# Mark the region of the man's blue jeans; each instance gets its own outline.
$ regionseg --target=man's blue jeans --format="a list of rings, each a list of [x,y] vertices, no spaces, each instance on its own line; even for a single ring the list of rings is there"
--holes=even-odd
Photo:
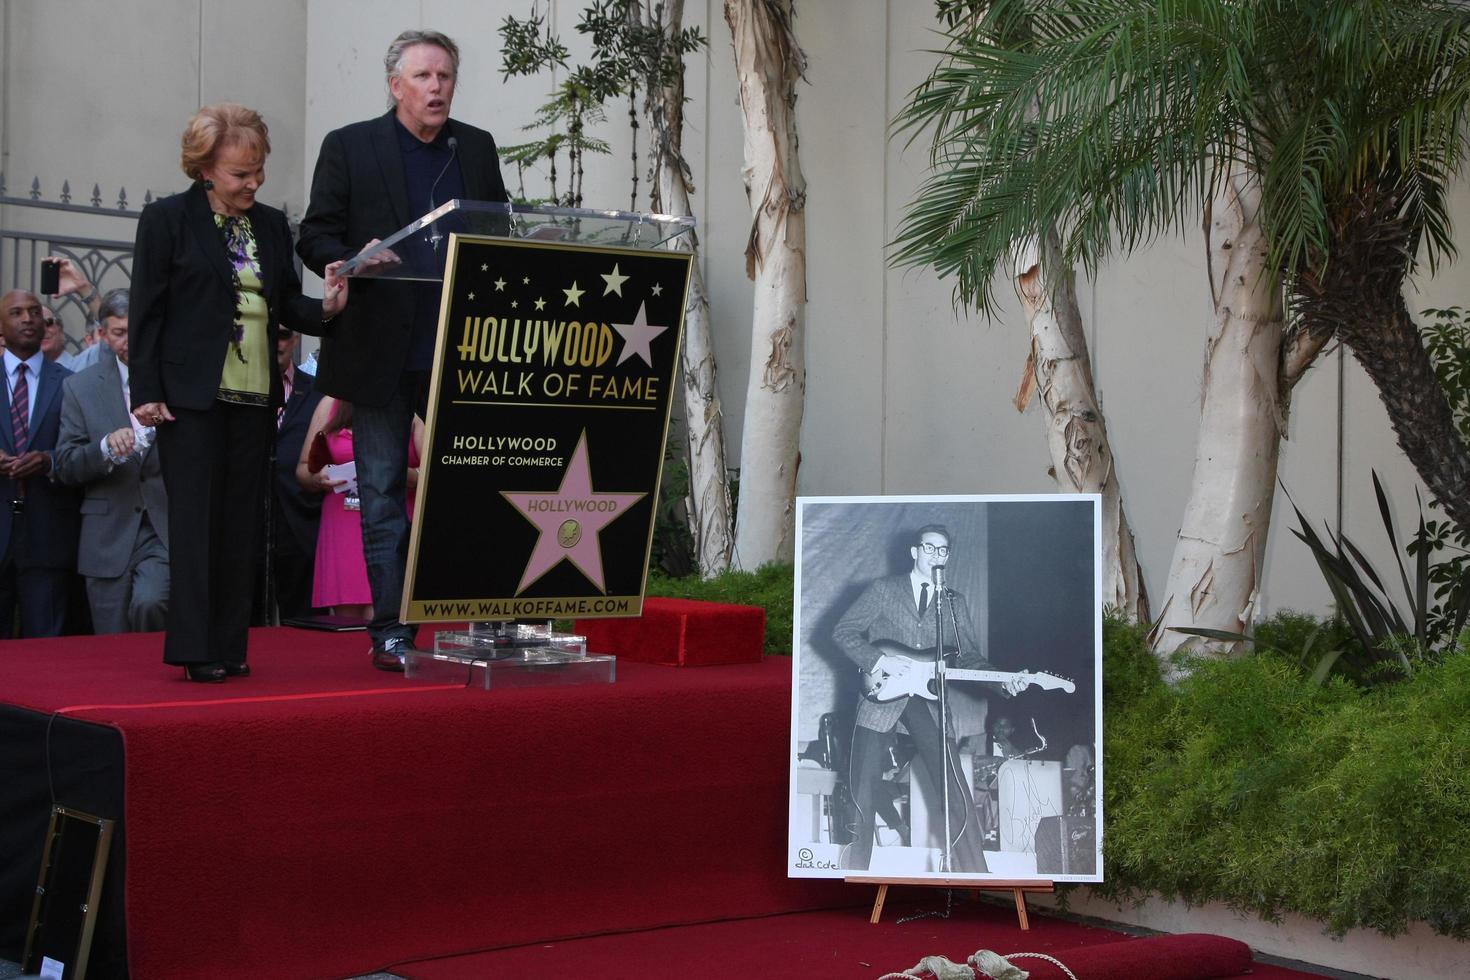
[[[406,473],[413,418],[425,380],[425,372],[404,371],[390,400],[383,406],[354,405],[353,441],[360,500],[363,547],[374,612],[368,629],[376,645],[393,638],[413,639],[415,628],[399,621],[408,549],[409,527],[405,509]]]

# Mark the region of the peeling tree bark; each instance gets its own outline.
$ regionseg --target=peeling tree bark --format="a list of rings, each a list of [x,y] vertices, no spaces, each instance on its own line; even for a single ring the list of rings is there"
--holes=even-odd
[[[805,387],[804,330],[806,294],[805,229],[805,184],[798,161],[795,107],[797,82],[802,78],[806,58],[793,36],[793,0],[725,0],[724,11],[732,36],[744,128],[744,182],[753,217],[746,252],[747,274],[754,282],[750,376],[747,388],[741,451],[740,483],[733,567],[749,570],[771,561],[791,561],[794,555],[794,504]]]
[[[1212,334],[1206,346],[1201,415],[1191,490],[1174,551],[1159,617],[1150,636],[1155,653],[1163,657],[1186,645],[1208,652],[1229,653],[1234,645],[1209,643],[1170,630],[1174,626],[1246,632],[1255,615],[1275,489],[1280,441],[1285,430],[1287,386],[1283,386],[1283,310],[1279,275],[1267,265],[1267,238],[1258,221],[1260,186],[1247,176],[1237,174],[1225,179],[1213,202],[1208,223],[1211,282],[1215,314]]]
[[[1034,238],[1018,251],[1015,265],[1016,285],[1030,324],[1032,345],[1016,407],[1021,411],[1036,394],[1046,414],[1052,473],[1060,492],[1098,493],[1102,496],[1103,602],[1131,620],[1147,622],[1149,615],[1147,594],[1122,499],[1112,450],[1096,392],[1085,331],[1076,298],[1074,278],[1062,260],[1054,231],[1047,234],[1039,244]]]
[[[711,577],[729,569],[733,545],[730,493],[708,299],[700,264],[695,233],[678,238],[671,247],[695,253],[686,303],[682,371],[690,491],[687,503],[697,564],[702,577]],[[676,79],[666,86],[649,85],[646,94],[651,136],[651,187],[653,211],[680,216],[691,215],[692,172],[682,153],[684,82],[682,67]],[[677,34],[682,26],[683,0],[665,0],[644,6],[651,25],[658,27],[667,38]]]

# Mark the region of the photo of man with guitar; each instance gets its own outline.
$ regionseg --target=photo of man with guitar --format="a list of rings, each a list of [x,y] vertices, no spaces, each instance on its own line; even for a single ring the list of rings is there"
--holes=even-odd
[[[865,693],[858,703],[850,757],[849,781],[856,817],[855,838],[848,847],[843,866],[848,870],[868,870],[876,824],[876,795],[881,788],[883,758],[888,742],[884,736],[901,722],[913,739],[917,754],[936,791],[932,799],[948,799],[952,871],[979,873],[988,872],[968,781],[963,776],[951,728],[941,736],[936,706],[937,690],[931,697],[936,648],[941,627],[946,638],[945,659],[961,669],[983,670],[989,666],[976,633],[965,596],[944,586],[944,570],[951,556],[950,532],[941,524],[928,524],[916,530],[910,550],[913,564],[908,574],[876,579],[842,617],[833,633],[834,640],[862,671]],[[1028,685],[1019,675],[992,684],[1004,696],[1013,696]],[[938,784],[942,773],[946,787]]]
[[[1090,496],[1041,498],[805,498],[799,499],[796,639],[797,681],[793,699],[792,873],[801,877],[850,874],[1092,878],[1101,863],[1054,868],[1046,832],[1079,806],[1090,816],[1097,809],[1089,767],[1085,801],[1068,781],[1067,759],[1094,756],[1100,728],[1100,608],[1097,604],[1098,516]],[[1003,753],[986,721],[1005,711],[1020,743]],[[1095,832],[1074,847],[1096,852]]]

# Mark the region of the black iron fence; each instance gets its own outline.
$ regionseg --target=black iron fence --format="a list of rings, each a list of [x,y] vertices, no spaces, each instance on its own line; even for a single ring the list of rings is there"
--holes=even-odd
[[[41,260],[49,256],[67,257],[99,291],[130,285],[133,243],[139,211],[130,207],[126,189],[120,189],[115,202],[104,203],[100,186],[95,183],[87,203],[75,202],[69,181],[63,181],[57,199],[46,199],[40,177],[33,178],[25,196],[13,196],[0,173],[0,293],[19,288],[39,293]],[[88,325],[88,312],[77,297],[70,295],[54,299],[42,296],[64,323],[70,351],[79,350]],[[152,191],[145,193],[140,208],[153,200]]]

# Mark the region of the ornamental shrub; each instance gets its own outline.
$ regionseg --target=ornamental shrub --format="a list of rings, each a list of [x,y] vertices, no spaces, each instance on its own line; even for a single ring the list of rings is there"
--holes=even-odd
[[[1470,936],[1470,704],[1470,648],[1463,644],[1398,684],[1367,690],[1335,677],[1316,687],[1290,655],[1262,652],[1234,660],[1202,662],[1174,688],[1146,679],[1137,629],[1109,621],[1105,627],[1105,689],[1105,853],[1107,882],[1095,890],[1112,899],[1152,893],[1191,904],[1215,900],[1269,919],[1289,910],[1324,922],[1334,934],[1361,927],[1396,935],[1414,920],[1461,939]],[[1279,636],[1300,628],[1301,623],[1277,624]]]
[[[792,565],[772,563],[763,566],[753,572],[731,571],[709,579],[702,579],[697,575],[674,578],[652,569],[647,580],[647,595],[759,606],[766,610],[765,654],[787,655],[791,653],[793,632],[794,588],[794,570]]]

